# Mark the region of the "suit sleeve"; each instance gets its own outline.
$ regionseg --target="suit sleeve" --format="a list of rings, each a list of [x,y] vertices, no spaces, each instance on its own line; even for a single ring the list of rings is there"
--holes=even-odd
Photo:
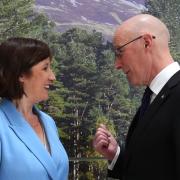
[[[123,171],[124,159],[124,148],[125,150],[124,144],[121,143],[120,146],[120,150],[121,148],[119,156],[114,166],[113,170],[109,170],[108,168],[108,177],[121,179],[123,175]]]
[[[125,143],[121,142],[120,144],[120,148],[121,148],[119,156],[113,169],[114,170],[109,170],[108,168],[108,177],[117,178],[122,178],[124,173],[124,162],[125,154],[124,156],[125,152]],[[139,117],[140,108],[139,108],[134,117],[129,128],[128,133],[126,139],[126,145],[127,147],[127,142],[128,142],[132,134],[133,130],[136,126],[138,117]]]
[[[177,117],[173,126],[173,144],[174,148],[175,162],[175,169],[177,180],[179,180],[180,178],[180,170],[179,172],[180,166],[180,116],[177,115],[175,115],[179,117]]]

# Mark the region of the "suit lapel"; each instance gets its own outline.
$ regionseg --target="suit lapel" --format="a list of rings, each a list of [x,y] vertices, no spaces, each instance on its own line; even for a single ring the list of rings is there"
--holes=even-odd
[[[56,166],[52,159],[50,155],[44,147],[40,140],[34,131],[31,127],[23,117],[20,112],[17,111],[15,107],[11,102],[7,100],[3,100],[2,106],[0,107],[4,112],[10,124],[10,128],[13,130],[16,135],[32,153],[43,166],[46,170],[51,178],[54,180],[56,179],[56,174],[57,174],[56,170]]]
[[[170,90],[167,86],[163,88],[163,89],[157,96],[149,107],[147,111],[144,115],[144,116],[138,124],[135,132],[136,134],[136,136],[141,135],[141,133],[145,132],[145,129],[149,126],[147,125],[153,121],[153,117],[161,106],[167,99],[169,95]]]
[[[45,114],[38,110],[37,110],[40,115],[43,124],[46,132],[47,137],[51,152],[51,156],[53,160],[53,161],[56,165],[57,166],[62,163],[63,165],[63,158],[59,158],[61,154],[62,150],[61,148],[63,148],[60,144],[59,138],[58,137],[57,130],[55,124],[50,124],[48,123],[52,121],[46,118],[50,118],[46,116],[48,115],[43,115]],[[64,152],[64,149],[63,150]]]
[[[180,81],[180,71],[178,71],[166,84],[150,105],[147,110],[147,111],[144,115],[143,120],[142,118],[140,122],[137,122],[138,121],[138,111],[134,118],[131,125],[127,136],[126,149],[126,163],[127,163],[129,159],[132,156],[130,156],[136,146],[137,142],[138,142],[139,138],[143,137],[143,135],[146,131],[146,128],[148,128],[150,122],[151,123],[153,121],[153,117],[157,112],[162,105],[167,100],[171,93],[171,91]],[[138,123],[137,128],[136,125],[137,123]],[[135,126],[133,125],[134,123],[135,125]]]

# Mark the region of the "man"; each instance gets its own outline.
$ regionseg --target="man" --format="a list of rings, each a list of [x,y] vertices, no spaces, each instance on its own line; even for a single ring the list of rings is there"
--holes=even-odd
[[[167,27],[158,19],[153,16],[146,14],[140,14],[129,19],[120,25],[115,32],[113,44],[115,49],[115,53],[116,57],[115,62],[115,67],[118,69],[122,69],[126,75],[128,80],[132,85],[145,86],[149,87],[152,93],[149,105],[143,114],[141,109],[144,109],[144,102],[138,110],[130,126],[126,140],[125,146],[122,145],[118,146],[117,142],[110,132],[109,132],[103,124],[97,129],[93,143],[95,149],[110,161],[108,169],[108,176],[121,179],[122,180],[180,180],[180,67],[178,63],[174,62],[169,50],[168,44],[169,40],[169,33]]]

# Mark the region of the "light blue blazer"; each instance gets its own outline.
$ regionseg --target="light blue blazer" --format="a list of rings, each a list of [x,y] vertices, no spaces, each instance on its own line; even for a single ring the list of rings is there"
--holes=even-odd
[[[8,100],[4,99],[0,105],[0,180],[68,180],[68,175],[69,167],[68,158],[65,150],[58,137],[57,130],[56,126],[52,118],[43,112],[36,109],[44,126],[48,141],[50,146],[51,154],[47,151],[34,131],[24,118],[21,113],[17,111],[14,105]]]

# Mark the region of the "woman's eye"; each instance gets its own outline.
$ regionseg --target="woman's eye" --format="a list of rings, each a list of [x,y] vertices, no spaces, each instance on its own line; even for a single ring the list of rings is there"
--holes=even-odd
[[[46,71],[48,70],[48,66],[46,66],[42,69]]]

